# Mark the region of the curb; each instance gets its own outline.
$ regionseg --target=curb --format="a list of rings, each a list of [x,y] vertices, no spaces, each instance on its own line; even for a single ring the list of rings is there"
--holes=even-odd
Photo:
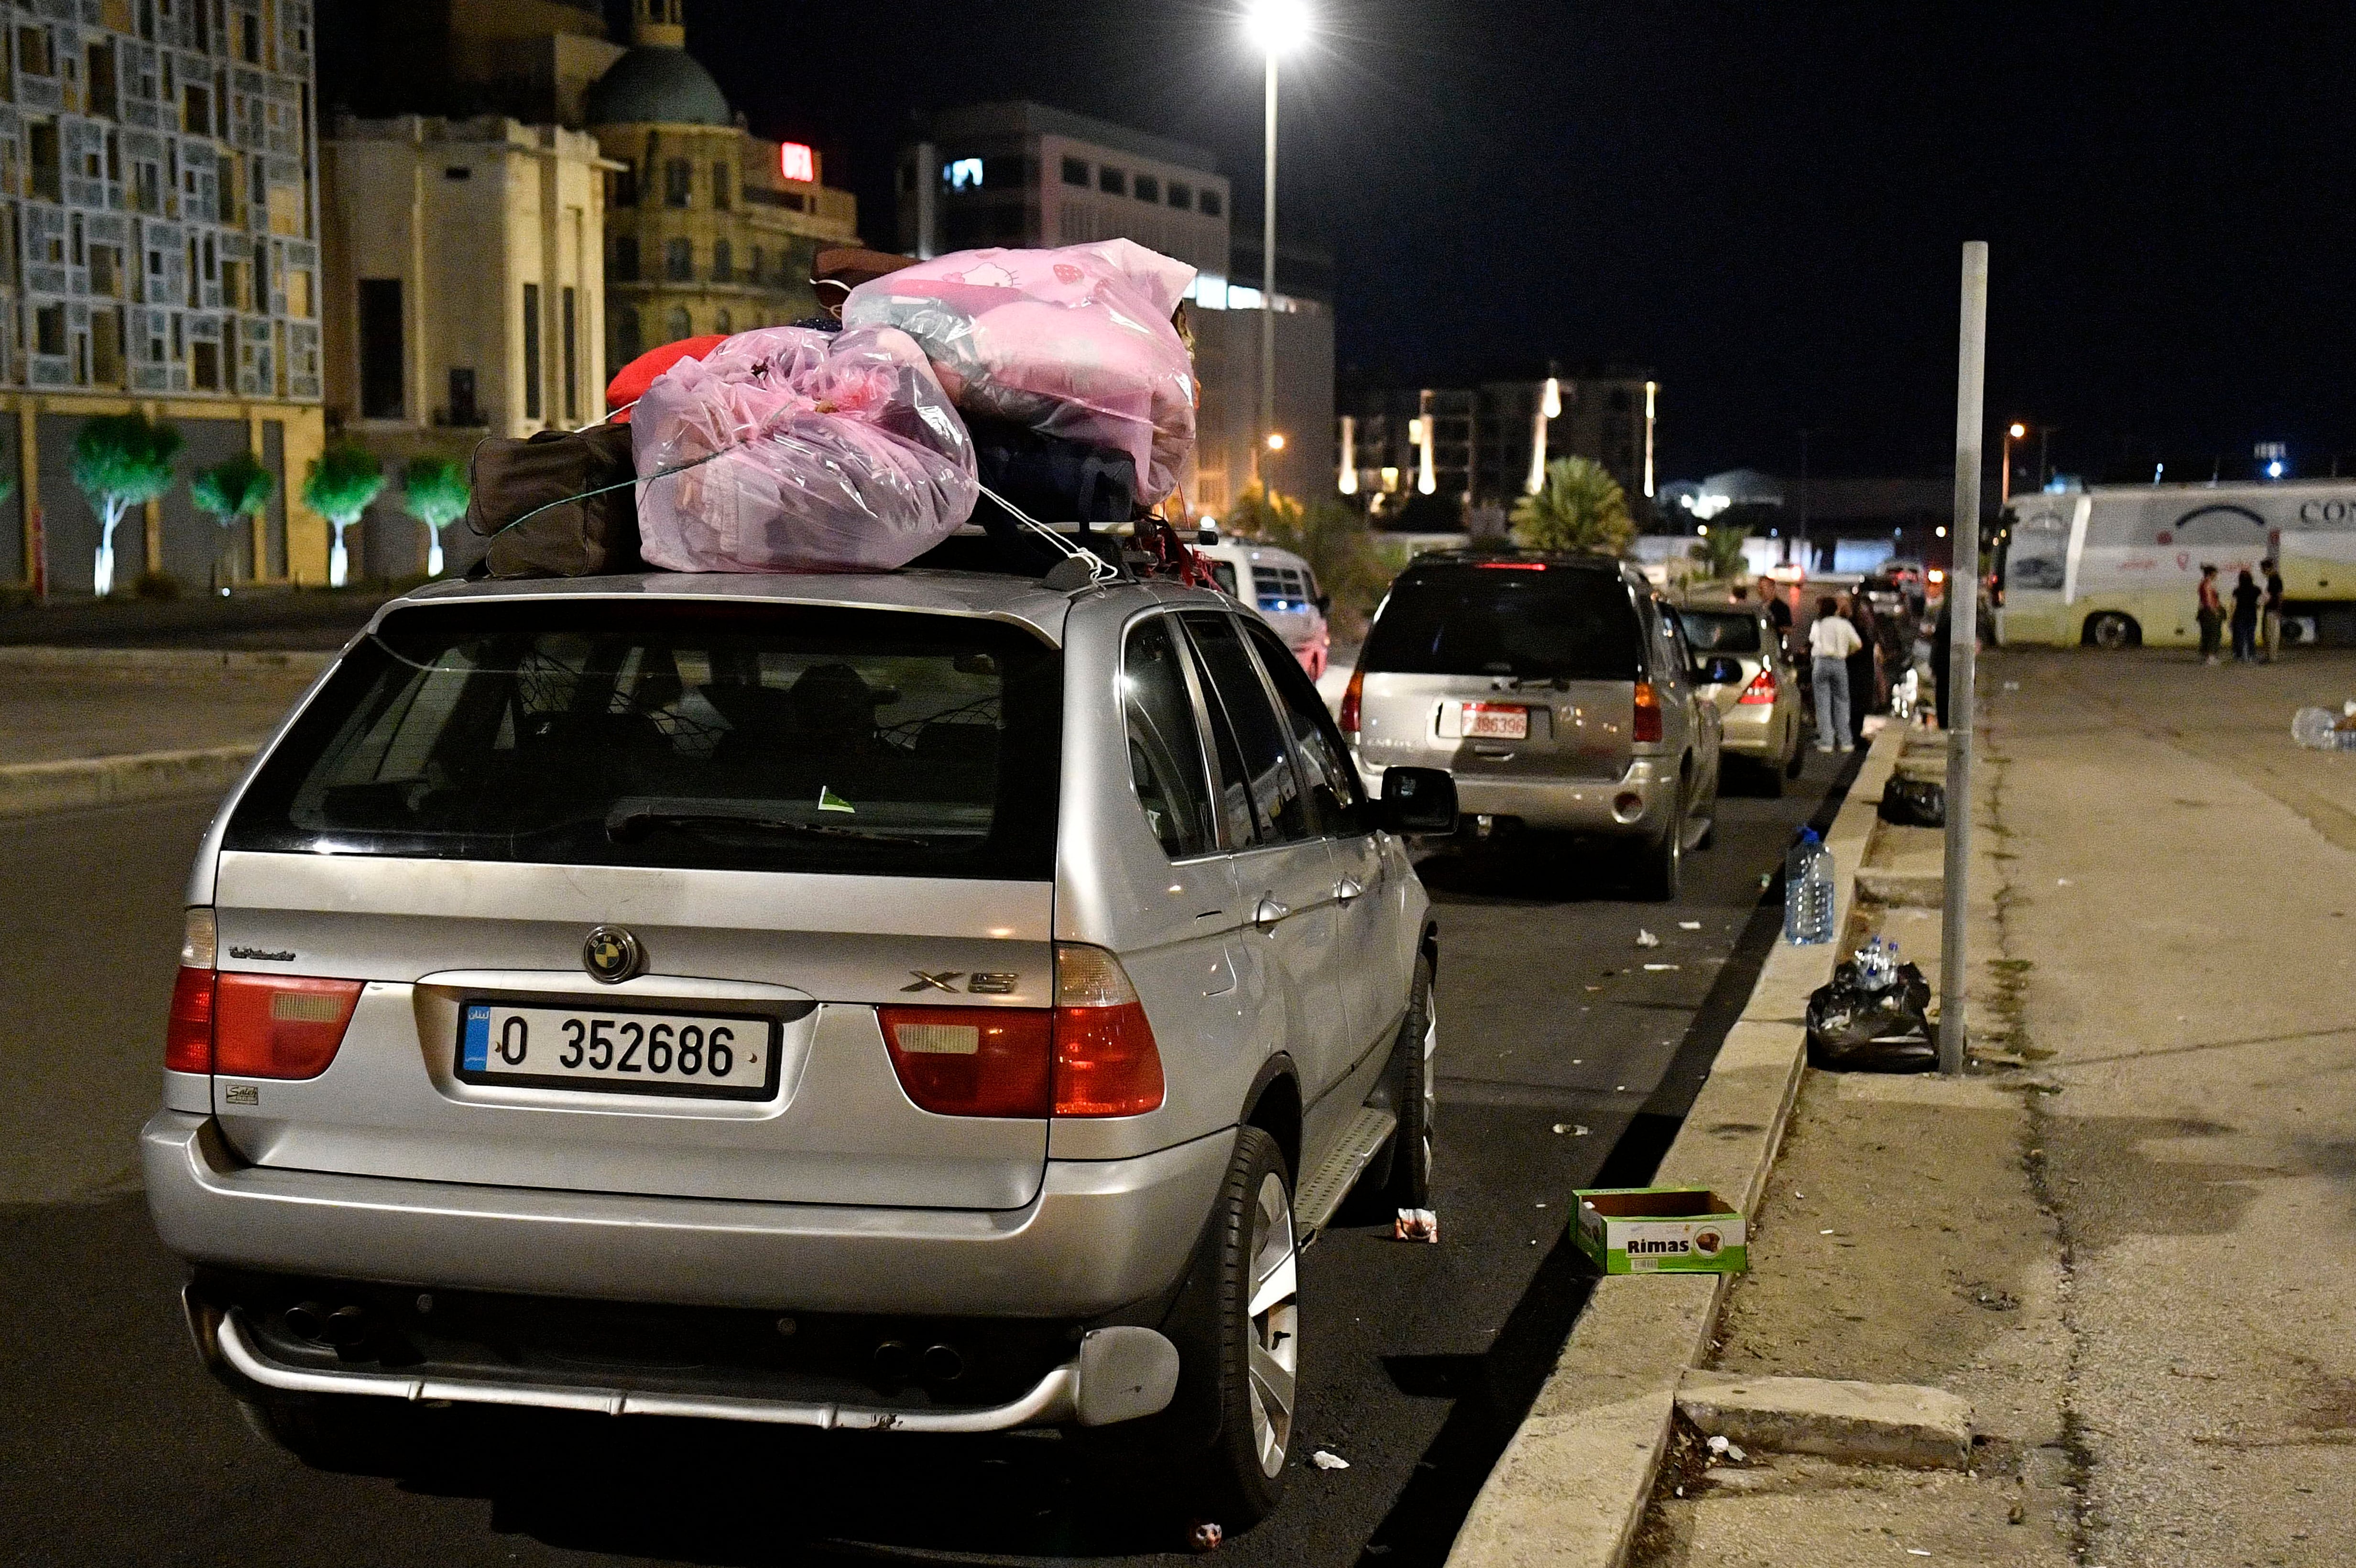
[[[241,778],[261,749],[257,743],[0,766],[0,818],[13,818],[180,795],[225,793]]]
[[[1633,1541],[1664,1456],[1681,1382],[1705,1358],[1732,1276],[1715,1275],[1615,1275],[1599,1280],[1552,1372],[1480,1492],[1446,1560],[1449,1568],[1618,1568]],[[1837,871],[1833,944],[1798,948],[1777,939],[1742,1015],[1730,1029],[1713,1067],[1654,1179],[1655,1185],[1705,1186],[1731,1199],[1746,1216],[1756,1211],[1805,1066],[1804,1012],[1809,993],[1828,981],[1841,954],[1857,899],[1857,883],[1883,784],[1894,770],[1909,730],[1894,723],[1877,735],[1826,838]]]
[[[45,669],[121,676],[224,674],[229,675],[280,674],[315,677],[338,656],[333,653],[287,650],[225,650],[0,645],[0,668]]]

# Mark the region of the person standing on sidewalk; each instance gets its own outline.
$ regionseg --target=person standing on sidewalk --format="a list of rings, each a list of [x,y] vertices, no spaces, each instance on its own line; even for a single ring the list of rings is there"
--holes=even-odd
[[[2275,663],[2279,654],[2286,589],[2276,560],[2269,559],[2261,562],[2261,569],[2265,573],[2265,599],[2263,606],[2263,637],[2264,663]]]
[[[2200,630],[2200,647],[2203,663],[2211,666],[2217,665],[2220,633],[2224,618],[2222,604],[2216,585],[2217,569],[2213,564],[2202,563],[2199,583],[2197,618]]]
[[[1757,579],[1756,589],[1761,603],[1764,607],[1777,638],[1788,655],[1792,639],[1793,623],[1792,608],[1772,578],[1762,575]]]
[[[2235,662],[2255,662],[2259,606],[2263,596],[2248,569],[2239,571],[2237,584],[2233,592],[2233,606],[2231,618],[2233,656]]]
[[[1816,615],[1808,629],[1812,679],[1815,701],[1817,750],[1828,752],[1845,752],[1850,749],[1850,720],[1849,660],[1863,644],[1855,628],[1840,613],[1837,599],[1825,595],[1817,600]]]
[[[1847,658],[1849,716],[1848,739],[1852,745],[1862,745],[1866,716],[1879,709],[1882,703],[1878,667],[1879,657],[1878,617],[1861,586],[1847,596],[1845,617],[1859,637],[1860,648]]]

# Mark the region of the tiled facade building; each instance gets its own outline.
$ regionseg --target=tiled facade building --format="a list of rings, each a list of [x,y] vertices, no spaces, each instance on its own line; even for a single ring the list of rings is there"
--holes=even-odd
[[[321,370],[311,0],[0,0],[0,474],[17,482],[0,509],[0,586],[42,579],[55,592],[88,592],[98,522],[70,480],[70,440],[87,417],[136,409],[177,425],[187,442],[180,475],[251,448],[281,479],[270,513],[230,541],[230,570],[239,580],[324,579],[325,524],[287,501],[321,443]],[[201,583],[223,552],[220,529],[191,505],[184,483],[116,535],[119,581],[150,568]]]

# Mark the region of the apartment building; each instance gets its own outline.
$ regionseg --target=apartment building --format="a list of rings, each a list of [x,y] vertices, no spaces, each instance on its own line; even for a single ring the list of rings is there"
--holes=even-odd
[[[0,0],[0,476],[12,485],[0,506],[0,582],[90,592],[100,523],[71,479],[71,441],[89,417],[137,411],[173,423],[184,436],[179,485],[116,532],[117,584],[152,570],[200,584],[220,565],[237,581],[325,581],[326,524],[290,499],[324,440],[312,18],[310,0]],[[187,475],[250,449],[281,481],[268,512],[229,537],[188,499]]]

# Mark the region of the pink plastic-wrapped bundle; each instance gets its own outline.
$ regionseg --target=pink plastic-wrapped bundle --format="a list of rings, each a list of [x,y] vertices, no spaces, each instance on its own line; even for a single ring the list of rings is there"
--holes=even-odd
[[[1051,436],[1123,452],[1134,460],[1149,502],[1172,491],[1194,440],[1195,379],[1191,358],[1170,319],[1195,273],[1191,267],[1122,239],[1048,251],[990,249],[952,253],[868,282],[851,291],[842,313],[847,325],[897,327],[920,342],[954,402],[967,413],[1003,418]]]
[[[947,537],[970,515],[979,496],[972,441],[916,341],[888,327],[830,335],[797,328],[768,328],[732,336],[699,360],[681,360],[658,378],[634,410],[632,423],[642,555],[652,565],[680,571],[867,571],[897,568]]]

